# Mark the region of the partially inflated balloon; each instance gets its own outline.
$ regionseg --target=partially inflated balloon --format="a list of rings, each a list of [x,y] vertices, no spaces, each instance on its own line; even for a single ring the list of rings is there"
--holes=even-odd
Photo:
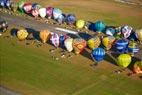
[[[19,40],[23,40],[27,38],[28,34],[27,30],[23,29],[22,29],[17,32],[17,36]]]
[[[78,54],[82,52],[86,46],[86,41],[84,39],[80,38],[77,38],[73,40],[73,47],[76,55],[77,54]]]
[[[111,36],[106,36],[108,37],[104,37],[102,40],[103,45],[106,47],[106,50],[112,49],[111,48],[115,40],[115,37]]]
[[[24,13],[23,7],[25,3],[25,0],[21,0],[18,4],[19,11],[22,13]]]
[[[73,38],[67,38],[64,43],[67,50],[67,51],[71,52],[73,49],[73,45],[72,47],[73,42]]]
[[[103,60],[105,55],[105,50],[102,48],[97,48],[93,50],[91,55],[92,55],[93,58],[98,62]]]
[[[40,8],[39,11],[39,15],[43,18],[45,18],[46,14],[46,8]]]
[[[18,6],[16,2],[12,2],[11,4],[11,8],[13,12],[16,12],[18,8]]]
[[[96,31],[100,31],[103,32],[104,31],[106,27],[105,23],[101,21],[97,21],[95,24],[95,27]]]
[[[118,58],[118,60],[117,64],[122,67],[126,68],[131,62],[131,56],[128,54],[120,54]]]
[[[53,11],[53,16],[55,20],[59,18],[60,15],[62,15],[62,11],[59,9],[58,8],[54,8]]]
[[[141,73],[142,75],[142,61],[139,61],[135,62],[135,63],[133,67],[133,71],[138,74]]]
[[[114,35],[116,31],[115,28],[107,28],[106,30],[106,34],[110,36],[113,36]]]
[[[60,43],[60,47],[64,48],[65,47],[64,42],[68,37],[67,35],[60,35],[59,39]]]
[[[32,11],[32,15],[35,17],[38,17],[39,15],[39,11],[37,9],[33,9]]]
[[[43,43],[46,43],[49,38],[51,33],[47,30],[42,30],[40,31],[40,35],[39,35],[41,40],[42,40]]]
[[[32,9],[32,4],[30,3],[25,3],[23,6],[24,11],[27,13],[31,13]]]
[[[136,30],[136,34],[138,39],[141,41],[142,41],[142,29],[138,29],[140,30]]]
[[[121,29],[122,35],[123,33],[124,38],[128,38],[130,35],[132,31],[132,27],[128,26],[123,26]]]
[[[118,51],[123,53],[124,52],[125,52],[128,46],[128,41],[124,39],[121,39],[117,40],[115,44],[116,44],[116,48]]]
[[[37,3],[33,3],[32,6],[32,10],[36,10],[34,9],[39,10],[41,8],[41,7],[42,6]]]
[[[59,23],[63,23],[65,20],[65,15],[63,14],[59,16],[57,20]]]
[[[51,36],[50,41],[51,39],[51,43],[56,47],[59,47],[59,35],[55,33],[52,33]]]
[[[101,43],[101,41],[99,37],[97,36],[96,36],[92,38],[87,41],[87,44],[89,48],[93,50],[94,49],[98,47]]]
[[[76,27],[79,28],[83,28],[85,25],[85,21],[83,20],[77,20],[76,23]]]
[[[49,18],[51,18],[53,13],[53,8],[51,7],[47,7],[46,9],[46,13]]]

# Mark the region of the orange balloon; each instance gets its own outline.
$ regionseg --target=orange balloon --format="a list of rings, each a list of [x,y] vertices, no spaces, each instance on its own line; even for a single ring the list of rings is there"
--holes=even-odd
[[[41,30],[40,33],[40,38],[43,43],[46,43],[50,36],[51,32],[50,32],[47,30]]]

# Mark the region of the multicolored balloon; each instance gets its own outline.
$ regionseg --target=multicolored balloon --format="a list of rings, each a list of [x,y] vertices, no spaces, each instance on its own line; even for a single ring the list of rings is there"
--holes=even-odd
[[[127,26],[123,26],[121,29],[122,35],[123,33],[124,38],[128,38],[130,35],[132,31],[132,27],[125,25]]]
[[[65,22],[65,15],[63,14],[59,16],[57,20],[57,22],[61,24],[61,23]]]
[[[31,13],[32,9],[32,3],[25,3],[23,6],[24,11],[27,13]]]
[[[65,48],[64,41],[69,37],[66,35],[60,35],[59,42],[60,42],[60,46],[61,48]]]
[[[42,6],[37,3],[33,3],[32,6],[32,10],[39,10],[41,7]]]
[[[39,12],[40,17],[45,18],[46,14],[46,8],[41,8],[40,7]]]
[[[73,38],[67,38],[64,43],[66,48],[68,52],[71,52],[73,49],[73,45],[72,47],[73,42]]]
[[[56,33],[52,33],[51,36],[50,40],[51,42],[56,48],[59,47],[59,42],[60,44],[59,39],[59,35]]]
[[[79,29],[84,27],[85,25],[85,21],[83,20],[77,20],[76,23],[76,27],[79,28]]]
[[[126,68],[131,62],[131,56],[128,54],[121,54],[118,56],[118,60],[117,64],[122,67]]]
[[[17,31],[17,36],[19,40],[25,40],[27,38],[28,34],[27,30],[23,29],[21,29]]]
[[[56,8],[54,8],[53,11],[53,17],[56,21],[59,17],[60,16],[62,15],[62,11],[60,9]]]
[[[53,14],[53,7],[47,7],[46,9],[46,13],[49,19],[50,18],[51,18]]]
[[[80,53],[85,49],[86,45],[86,41],[84,39],[80,38],[77,38],[73,40],[73,47],[75,54],[79,54]]]
[[[102,41],[102,42],[106,49],[107,50],[111,49],[112,46],[115,40],[115,37],[111,36],[107,36],[103,38]]]
[[[101,32],[103,32],[104,31],[106,27],[105,23],[101,21],[97,21],[95,24],[95,30]]]
[[[130,41],[128,47],[128,52],[132,55],[130,56],[134,56],[134,53],[137,53],[139,50],[137,43],[133,41]]]
[[[41,30],[40,33],[40,35],[39,35],[42,42],[45,43],[46,43],[49,38],[51,34],[52,33],[47,30]]]
[[[94,36],[94,37],[88,40],[87,43],[88,47],[93,50],[94,49],[100,46],[101,42],[100,38],[98,36]]]
[[[93,50],[91,54],[91,55],[93,58],[94,59],[95,59],[97,63],[103,60],[105,56],[105,50],[102,48],[97,48]]]
[[[70,25],[74,24],[76,22],[76,18],[74,14],[68,14],[66,17],[66,23]]]
[[[122,53],[126,52],[128,45],[128,41],[124,39],[121,39],[117,40],[115,44],[116,45],[116,49],[119,50],[117,51]]]
[[[105,32],[106,32],[106,35],[113,36],[114,35],[116,31],[115,28],[110,27],[108,28],[107,28]]]
[[[36,19],[39,15],[39,11],[37,9],[33,9],[31,13]]]
[[[138,29],[140,30],[136,30],[136,32],[135,32],[139,41],[142,41],[142,29]]]
[[[139,61],[135,62],[135,63],[133,67],[133,72],[137,74],[142,74],[142,61]]]

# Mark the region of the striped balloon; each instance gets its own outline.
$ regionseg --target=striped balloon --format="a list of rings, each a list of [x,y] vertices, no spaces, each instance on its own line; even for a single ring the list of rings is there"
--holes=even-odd
[[[124,39],[120,39],[116,41],[116,49],[119,50],[117,51],[122,53],[127,51],[126,50],[128,46],[128,41]]]
[[[128,52],[131,53],[132,57],[133,56],[135,52],[136,54],[139,50],[138,46],[137,48],[137,43],[136,43],[132,41],[130,42],[129,43],[128,48]]]
[[[51,42],[56,48],[59,47],[59,35],[56,33],[52,33],[51,36],[50,41],[51,39]]]
[[[92,55],[93,58],[98,62],[102,61],[104,58],[105,54],[105,50],[102,48],[97,48],[93,50],[91,55]]]
[[[119,55],[117,64],[122,67],[126,68],[131,62],[131,56],[128,54],[123,54]]]
[[[103,32],[104,31],[106,27],[105,23],[101,21],[97,21],[95,24],[95,29],[96,31],[100,31]]]

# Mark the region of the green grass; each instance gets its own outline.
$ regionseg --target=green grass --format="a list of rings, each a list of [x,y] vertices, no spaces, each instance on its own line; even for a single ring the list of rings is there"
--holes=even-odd
[[[135,79],[129,78],[123,75],[119,75],[112,73],[113,69],[107,68],[104,69],[99,67],[94,70],[88,67],[81,63],[77,64],[74,64],[70,61],[63,61],[61,60],[57,61],[53,59],[52,58],[48,47],[44,48],[38,48],[34,46],[27,46],[26,47],[25,42],[20,42],[15,38],[3,38],[1,35],[0,40],[0,75],[1,81],[0,85],[2,85],[12,89],[16,91],[18,91],[26,95],[140,95],[142,92],[142,81],[138,79]]]

